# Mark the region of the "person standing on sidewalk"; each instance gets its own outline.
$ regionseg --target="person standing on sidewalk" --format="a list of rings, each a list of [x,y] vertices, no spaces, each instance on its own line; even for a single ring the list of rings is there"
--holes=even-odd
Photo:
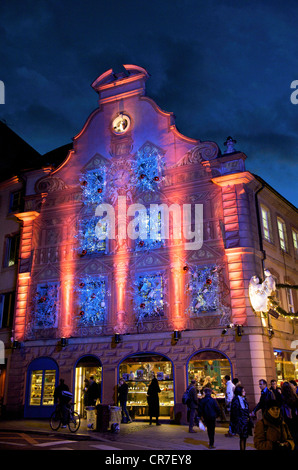
[[[229,375],[224,376],[224,383],[226,388],[225,391],[225,405],[227,413],[230,414],[232,399],[233,401],[235,385],[234,384],[231,380]],[[229,426],[229,430],[227,434],[224,435],[227,437],[233,437],[234,435],[231,428],[231,423]]]
[[[231,407],[230,422],[232,433],[239,435],[240,439],[240,450],[246,450],[246,441],[249,435],[252,436],[252,429],[253,425],[249,415],[249,406],[246,400],[246,394],[243,386],[236,386],[234,392],[234,397],[232,401]]]
[[[152,423],[152,418],[155,417],[156,419],[156,425],[160,425],[159,420],[159,395],[158,395],[161,391],[157,380],[155,376],[151,382],[148,388],[147,395],[147,400],[149,408],[150,426]]]
[[[201,399],[199,404],[198,411],[198,415],[200,419],[201,417],[206,427],[209,440],[209,449],[215,449],[214,443],[215,435],[216,418],[220,415],[220,409],[218,404],[216,400],[211,396],[212,390],[209,388],[205,388],[204,391],[205,396]]]
[[[261,394],[260,399],[258,403],[252,412],[252,416],[254,417],[256,416],[256,412],[261,409],[263,415],[265,411],[266,411],[268,402],[269,402],[273,399],[275,399],[275,397],[272,391],[268,389],[267,385],[267,381],[264,379],[260,379],[259,382],[259,386],[261,390]]]
[[[193,428],[194,426],[198,408],[198,398],[197,393],[196,380],[193,379],[187,389],[188,393],[187,410],[187,415],[189,423],[189,432],[192,433],[196,433],[196,432]]]
[[[124,419],[126,416],[128,424],[129,423],[133,421],[132,420],[128,412],[127,407],[128,388],[128,384],[126,382],[123,378],[120,378],[119,382],[118,391],[118,400],[120,405],[122,409],[122,422],[125,422]]]
[[[282,451],[289,450],[294,450],[295,445],[287,425],[283,419],[280,410],[280,404],[274,399],[266,402],[267,407],[263,413],[263,418],[256,423],[254,433],[254,447],[258,450],[277,450]]]

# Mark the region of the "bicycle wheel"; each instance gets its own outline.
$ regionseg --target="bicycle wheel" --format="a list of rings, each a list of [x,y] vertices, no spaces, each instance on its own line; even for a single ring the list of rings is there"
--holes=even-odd
[[[68,424],[69,429],[71,432],[75,432],[79,429],[80,425],[80,417],[78,413],[76,412],[72,412],[74,413],[71,413]]]
[[[51,416],[50,419],[50,426],[53,431],[57,431],[60,428],[61,424],[61,417],[59,412],[55,411],[54,411]]]

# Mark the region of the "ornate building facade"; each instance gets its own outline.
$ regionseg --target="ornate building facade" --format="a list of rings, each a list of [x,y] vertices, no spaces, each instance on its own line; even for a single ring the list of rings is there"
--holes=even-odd
[[[297,301],[295,287],[297,277],[298,225],[297,210],[263,181],[245,169],[246,155],[235,149],[233,139],[227,138],[226,150],[223,154],[216,143],[191,139],[180,134],[175,125],[173,114],[162,110],[146,95],[145,86],[149,74],[141,67],[125,65],[125,73],[116,74],[110,69],[91,84],[99,97],[99,106],[88,118],[82,130],[73,140],[73,147],[60,165],[26,173],[26,191],[23,210],[14,214],[20,225],[20,247],[17,275],[12,347],[6,342],[7,369],[4,402],[8,413],[24,413],[25,417],[48,416],[53,408],[53,390],[62,376],[73,392],[78,412],[83,413],[84,380],[94,375],[101,384],[101,403],[115,404],[115,388],[121,375],[129,382],[129,407],[135,416],[147,415],[146,390],[154,373],[158,377],[162,391],[160,396],[161,414],[183,423],[185,410],[181,398],[189,380],[196,377],[200,388],[210,382],[219,400],[223,400],[223,376],[238,377],[244,386],[251,405],[259,399],[258,379],[263,378],[298,378],[293,352],[297,335]],[[270,313],[253,310],[249,294],[249,285],[253,275],[263,279],[265,268],[269,269],[280,289]]]

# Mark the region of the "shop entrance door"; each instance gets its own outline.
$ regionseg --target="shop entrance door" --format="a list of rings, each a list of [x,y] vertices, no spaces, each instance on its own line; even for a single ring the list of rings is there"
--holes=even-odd
[[[99,359],[94,356],[84,356],[77,362],[75,370],[75,395],[74,399],[75,405],[75,410],[79,413],[81,417],[86,417],[86,413],[85,406],[87,407],[88,391],[89,386],[93,376],[94,381],[97,385],[98,392],[99,396],[98,398],[101,403],[102,391],[102,365]]]
[[[159,395],[159,403],[160,417],[169,418],[173,416],[174,400],[174,387],[172,362],[165,356],[157,354],[145,353],[130,356],[123,361],[119,367],[119,378],[124,378],[127,383],[129,388],[127,406],[131,417],[134,418],[148,417],[147,391],[154,374],[158,381],[161,392]]]

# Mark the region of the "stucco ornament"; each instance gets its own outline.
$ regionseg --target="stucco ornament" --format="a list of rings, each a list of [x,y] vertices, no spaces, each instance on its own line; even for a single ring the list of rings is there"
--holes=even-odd
[[[270,298],[275,290],[276,290],[276,286],[275,281],[271,273],[268,269],[264,269],[265,279],[261,284],[259,277],[255,275],[250,279],[249,288],[249,295],[251,304],[253,308],[256,312],[268,312],[271,306],[271,300]]]

